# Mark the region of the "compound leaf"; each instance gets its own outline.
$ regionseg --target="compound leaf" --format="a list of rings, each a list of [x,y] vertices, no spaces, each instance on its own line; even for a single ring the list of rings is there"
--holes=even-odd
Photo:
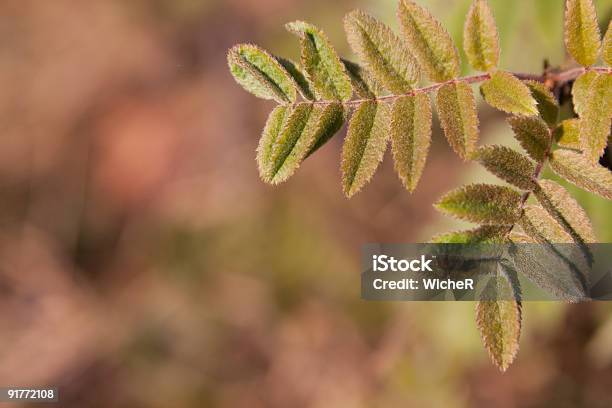
[[[391,132],[392,150],[395,168],[405,187],[412,192],[416,187],[423,171],[429,150],[431,140],[432,112],[429,97],[425,94],[416,94],[418,95],[398,98],[392,106],[391,121]]]
[[[602,47],[602,54],[604,62],[609,66],[612,66],[612,21],[610,21],[608,27],[607,31],[605,35]]]
[[[451,232],[438,235],[432,238],[431,243],[463,244],[482,243],[494,243],[501,242],[508,230],[508,226],[490,225],[484,225],[477,228],[469,230]]]
[[[408,91],[418,82],[419,74],[417,63],[403,41],[387,26],[368,14],[360,10],[355,10],[347,15],[344,20],[344,25],[348,41],[353,50],[365,64],[367,68],[385,88],[394,93],[404,93]]]
[[[492,145],[480,147],[474,154],[474,159],[484,166],[489,171],[503,180],[523,190],[533,190],[537,185],[533,178],[535,170],[535,166],[531,160],[518,152],[505,146]]]
[[[572,95],[573,99],[574,111],[581,117],[584,113],[588,104],[588,100],[591,86],[595,80],[599,75],[596,71],[587,71],[578,77],[575,81],[572,87]]]
[[[301,51],[302,65],[317,97],[324,99],[331,99],[344,101],[348,101],[352,95],[352,90],[350,78],[346,72],[345,68],[325,34],[312,24],[300,21],[286,24],[287,29],[298,36],[301,42]]]
[[[471,87],[467,84],[463,82],[456,82],[443,85],[438,91],[437,96],[437,107],[440,120],[447,139],[450,145],[457,154],[466,161],[475,148],[479,134],[478,128],[479,124],[474,97]]]
[[[596,62],[601,44],[600,35],[595,8],[592,0],[566,0],[565,19],[565,43],[568,53],[580,64],[584,66],[591,66]]]
[[[577,150],[581,150],[580,139],[580,119],[575,118],[573,119],[568,119],[561,122],[557,128],[553,131],[553,136],[558,145],[565,148],[573,149]]]
[[[372,177],[383,157],[386,149],[389,137],[390,110],[387,104],[374,101],[361,102],[350,121],[346,138],[343,146],[341,163],[343,187],[344,193],[349,198],[359,191]]]
[[[280,103],[295,102],[297,95],[296,83],[290,75],[277,59],[264,50],[254,45],[248,44],[240,44],[231,48],[228,53],[228,64],[231,72],[235,80],[246,90],[258,97],[265,99],[273,99]]]
[[[401,0],[399,4],[398,15],[403,33],[409,48],[431,81],[440,82],[450,80],[459,76],[459,56],[456,48],[449,34],[435,18],[425,9],[410,0]]]
[[[541,180],[538,187],[534,192],[537,199],[545,210],[547,211],[576,242],[580,244],[597,242],[591,223],[587,215],[583,209],[573,197],[563,187],[551,180]]]
[[[269,182],[270,164],[270,158],[274,144],[280,133],[283,128],[284,123],[290,111],[289,106],[279,105],[270,113],[263,131],[257,150],[257,160],[260,176],[264,181]]]
[[[544,162],[550,143],[551,136],[549,128],[541,118],[535,116],[531,117],[519,116],[514,116],[508,119],[508,121],[515,135],[515,137],[528,154],[537,162]]]
[[[588,93],[588,97],[584,107],[580,122],[580,143],[584,154],[592,163],[597,163],[602,155],[607,144],[610,133],[610,128],[612,124],[612,75],[608,74],[600,74],[592,82]]]
[[[464,29],[464,50],[472,67],[480,71],[491,71],[497,68],[499,60],[499,38],[497,29],[492,12],[486,0],[474,0],[469,10]]]
[[[516,191],[510,188],[502,186],[482,184],[473,184],[449,192],[436,203],[435,207],[442,212],[460,219],[485,224],[510,225],[517,221],[520,216],[520,209],[521,195]]]
[[[477,303],[476,312],[476,320],[483,343],[495,365],[502,371],[506,370],[514,360],[519,348],[519,340],[521,332],[522,310],[521,304],[519,300],[482,300]],[[510,282],[506,281],[505,288],[498,288],[505,291],[514,291]],[[500,279],[495,279],[499,284],[506,280]],[[514,294],[517,298],[519,294]]]
[[[497,71],[491,74],[491,78],[481,85],[481,92],[486,102],[497,109],[514,114],[529,116],[537,115],[539,113],[537,109],[537,103],[531,95],[529,88],[513,75],[509,73],[501,71]]]
[[[558,175],[579,187],[585,190],[601,196],[612,201],[612,173],[607,169],[597,164],[593,164],[581,154],[573,151],[560,149],[555,151],[550,162],[551,167]]]
[[[543,83],[531,80],[523,82],[527,85],[531,92],[532,97],[537,101],[537,108],[540,115],[548,125],[549,127],[553,127],[557,124],[559,113],[559,106],[555,97],[552,93]]]

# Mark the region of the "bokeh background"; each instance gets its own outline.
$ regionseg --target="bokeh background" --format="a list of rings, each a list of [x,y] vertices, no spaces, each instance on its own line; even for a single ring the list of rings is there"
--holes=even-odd
[[[233,82],[226,65],[226,50],[237,42],[254,42],[284,57],[298,58],[298,41],[283,29],[283,23],[302,18],[323,28],[342,55],[350,56],[341,25],[343,14],[360,6],[396,28],[396,1],[318,0],[90,0],[3,0],[0,8],[0,386],[58,386],[63,407],[612,407],[612,305],[600,304],[527,303],[524,307],[524,328],[518,360],[503,376],[489,361],[475,328],[473,303],[367,303],[359,299],[360,247],[365,242],[419,242],[460,225],[435,213],[431,205],[442,193],[464,182],[494,180],[475,165],[461,163],[449,149],[436,123],[431,154],[420,187],[412,196],[402,188],[388,156],[366,190],[348,202],[340,191],[339,158],[343,132],[307,161],[289,183],[273,188],[260,183],[254,158],[258,137],[272,104],[252,97]],[[552,66],[566,66],[562,37],[562,0],[490,0],[500,28],[503,68],[524,72],[541,72],[546,57]],[[419,0],[433,11],[460,45],[463,22],[470,0]],[[589,213],[602,240],[612,241],[612,205],[573,189]],[[483,143],[514,143],[503,115],[483,106],[481,112]],[[611,0],[596,1],[602,27],[607,27],[612,11]]]

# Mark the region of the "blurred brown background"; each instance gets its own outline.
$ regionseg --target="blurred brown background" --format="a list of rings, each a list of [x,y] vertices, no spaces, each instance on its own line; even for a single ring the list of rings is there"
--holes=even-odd
[[[535,303],[526,304],[522,349],[516,362],[504,376],[491,365],[477,335],[471,303],[366,303],[359,299],[359,250],[365,242],[417,242],[460,225],[437,215],[430,205],[445,191],[466,181],[494,179],[475,166],[459,163],[436,127],[431,155],[418,191],[411,196],[401,186],[388,157],[366,190],[348,202],[342,196],[339,179],[339,158],[342,133],[306,162],[291,181],[274,189],[259,182],[254,158],[258,137],[272,103],[257,100],[236,86],[228,72],[224,53],[236,42],[253,42],[285,57],[297,58],[299,45],[282,24],[300,18],[324,28],[341,54],[350,56],[340,25],[343,15],[357,6],[366,9],[394,27],[396,1],[179,0],[87,1],[2,0],[0,12],[0,386],[57,386],[64,407],[612,407],[612,306],[605,304],[566,305]],[[563,65],[562,0],[490,0],[500,28],[505,69],[540,72],[545,57],[554,65]],[[422,0],[445,24],[459,45],[468,1]],[[612,241],[612,206],[590,195],[577,192],[603,240]],[[503,115],[482,107],[483,142],[513,143]],[[596,1],[602,25],[606,28],[612,12],[611,0]]]

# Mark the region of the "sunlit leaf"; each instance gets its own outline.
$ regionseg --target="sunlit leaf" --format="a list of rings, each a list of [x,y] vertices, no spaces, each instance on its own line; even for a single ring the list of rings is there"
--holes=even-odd
[[[592,163],[582,155],[573,151],[560,149],[555,151],[550,162],[551,167],[558,175],[579,187],[590,192],[597,194],[612,201],[612,173],[607,169],[597,164]]]
[[[353,90],[358,97],[366,99],[374,99],[380,92],[375,82],[369,73],[359,65],[350,61],[342,59],[342,61],[351,80]]]
[[[503,180],[523,190],[533,190],[537,185],[533,178],[535,170],[535,166],[531,160],[518,152],[505,146],[490,145],[479,148],[474,155],[474,159],[484,166],[488,170]]]
[[[519,224],[525,233],[540,242],[559,243],[569,243],[573,242],[571,237],[548,213],[544,208],[534,205],[525,206],[523,215],[519,221]]]
[[[612,122],[612,75],[608,74],[601,74],[592,81],[588,94],[587,102],[584,107],[580,122],[580,143],[585,157],[589,159],[592,163],[597,163],[602,155],[607,144]]]
[[[580,120],[576,118],[572,119],[565,120],[555,129],[553,134],[554,138],[559,146],[570,149],[581,150],[580,139]]]
[[[351,197],[361,189],[371,179],[383,157],[386,149],[389,137],[390,109],[387,104],[374,101],[365,101],[358,106],[350,121],[346,138],[343,146],[341,167],[342,171],[343,190],[347,197]]]
[[[482,184],[473,184],[452,191],[447,194],[435,204],[436,208],[442,212],[463,220],[486,224],[510,225],[517,221],[520,216],[520,207],[521,195],[516,191],[510,188],[502,186]]]
[[[602,47],[602,54],[604,62],[609,66],[612,66],[612,19],[609,23],[607,31],[605,35]]]
[[[463,244],[482,243],[496,243],[501,242],[508,231],[508,226],[502,225],[503,226],[493,225],[484,225],[477,228],[469,230],[451,232],[438,235],[432,238],[431,243]]]
[[[301,70],[296,63],[288,59],[282,58],[276,58],[286,70],[293,78],[298,87],[298,90],[304,99],[312,101],[315,99],[314,95],[306,78]]]
[[[320,98],[325,99],[332,99],[344,101],[348,101],[352,95],[351,81],[345,69],[336,52],[324,33],[313,25],[300,21],[286,24],[287,29],[298,36],[301,41],[301,63],[316,95]]]
[[[583,115],[586,109],[588,102],[591,86],[595,80],[600,74],[594,71],[587,71],[578,77],[574,82],[572,89],[572,94],[573,100],[574,110],[579,116]]]
[[[269,177],[271,164],[270,158],[274,144],[282,129],[285,121],[290,112],[290,107],[279,105],[270,113],[263,131],[257,150],[257,160],[260,177],[267,182],[271,182]]]
[[[422,174],[429,150],[431,138],[432,114],[429,97],[425,94],[416,94],[418,95],[398,98],[392,106],[391,123],[391,130],[392,150],[395,168],[405,187],[410,191],[414,191]]]
[[[481,85],[481,92],[486,102],[497,109],[510,113],[521,115],[530,116],[538,114],[537,103],[531,95],[530,89],[518,79],[508,72],[497,71],[491,74],[491,78]]]
[[[538,117],[513,116],[507,120],[513,130],[515,137],[528,154],[537,162],[544,162],[551,140],[550,130],[544,121]]]
[[[237,82],[246,90],[258,97],[265,99],[274,99],[280,103],[295,102],[297,95],[296,84],[291,76],[275,57],[264,50],[254,45],[248,44],[240,44],[231,48],[228,53],[228,63],[232,74]]]
[[[592,0],[566,0],[565,19],[565,43],[568,53],[580,64],[584,66],[589,66],[594,64],[597,60],[601,44],[600,33],[595,8]]]
[[[514,294],[515,290],[510,282],[501,277],[495,280],[496,287],[494,291],[501,292],[497,297],[501,300],[482,300],[477,303],[476,312],[476,320],[483,343],[495,365],[502,371],[506,370],[514,360],[519,348],[519,340],[521,332],[522,309],[518,294]],[[513,294],[517,300],[507,300]]]
[[[387,26],[368,14],[360,10],[355,10],[347,15],[344,20],[344,24],[349,44],[353,50],[365,64],[367,68],[384,87],[394,93],[404,93],[410,90],[417,82],[419,78],[419,73],[416,61],[412,56],[405,43]]]
[[[555,97],[552,93],[543,83],[535,81],[525,81],[524,83],[527,85],[531,92],[532,97],[536,100],[538,111],[543,120],[547,123],[550,128],[557,124],[559,113],[559,106]]]
[[[474,0],[469,10],[464,29],[464,50],[471,66],[480,71],[491,71],[497,68],[499,60],[499,43],[498,32],[492,12],[486,0]]]
[[[576,242],[581,244],[597,242],[591,223],[587,215],[583,209],[578,203],[563,187],[551,180],[540,180],[539,187],[534,192],[536,197],[542,206]]]
[[[478,140],[479,132],[478,128],[479,124],[473,92],[470,86],[463,82],[444,84],[438,91],[437,96],[437,107],[439,116],[444,132],[449,143],[455,152],[466,161],[473,151]]]
[[[418,61],[420,66],[426,73],[430,80],[437,82],[443,82],[459,76],[459,55],[448,32],[441,25],[427,10],[410,0],[400,0],[398,14],[403,34],[409,48]]]

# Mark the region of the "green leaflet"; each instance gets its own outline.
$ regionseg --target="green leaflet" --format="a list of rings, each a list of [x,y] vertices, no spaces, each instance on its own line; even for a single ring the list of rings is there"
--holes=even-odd
[[[602,47],[602,56],[604,61],[608,66],[612,66],[612,21],[610,21],[608,27],[607,31],[605,35]]]
[[[289,112],[289,107],[284,105],[279,105],[270,113],[263,131],[257,150],[257,160],[260,177],[265,181],[269,183],[270,163],[270,158],[274,144],[282,129],[286,118]]]
[[[354,91],[358,97],[366,99],[374,99],[381,91],[379,86],[371,76],[372,75],[357,64],[347,60],[341,59],[351,80],[352,86]]]
[[[390,110],[387,104],[374,101],[365,101],[358,106],[350,121],[346,138],[343,147],[341,164],[343,187],[345,195],[350,198],[356,193],[371,179],[383,157],[386,149],[389,137]]]
[[[475,148],[479,134],[478,128],[479,124],[474,97],[471,87],[467,84],[462,82],[444,84],[438,91],[437,96],[437,107],[439,116],[444,132],[449,143],[455,152],[463,159],[467,160]]]
[[[509,73],[500,71],[497,71],[491,74],[491,78],[481,85],[481,92],[486,102],[492,106],[498,109],[509,113],[528,116],[538,115],[537,103],[531,95],[529,88],[518,79]]]
[[[576,79],[572,87],[572,95],[573,99],[574,111],[580,116],[584,115],[588,101],[591,86],[595,80],[600,74],[594,71],[587,71]]]
[[[365,64],[367,68],[384,87],[393,93],[404,93],[410,90],[418,82],[419,74],[417,64],[404,42],[387,26],[368,14],[360,10],[355,10],[347,15],[344,20],[344,25],[348,41],[353,50]]]
[[[279,62],[293,78],[298,87],[298,89],[303,98],[310,101],[314,101],[315,99],[314,95],[306,78],[296,63],[288,59],[278,57],[277,59]]]
[[[560,150],[554,151],[550,164],[555,173],[579,187],[590,192],[597,194],[612,201],[612,173],[607,169],[597,164],[594,164],[580,154],[569,150]]]
[[[565,43],[568,53],[580,64],[584,66],[589,66],[594,64],[597,60],[601,44],[600,35],[595,8],[592,0],[566,0],[565,19]]]
[[[521,195],[516,191],[510,188],[496,185],[478,184],[473,184],[449,192],[436,203],[435,207],[442,212],[460,219],[485,224],[510,225],[517,221],[520,216],[520,207]]]
[[[336,52],[323,32],[313,25],[300,21],[286,24],[287,29],[298,36],[301,41],[301,51],[302,65],[316,95],[320,98],[347,101],[352,97],[352,89],[350,79],[347,74],[344,66],[340,60]]]
[[[431,140],[432,112],[429,97],[423,93],[418,95],[398,98],[392,106],[391,121],[391,132],[392,150],[395,168],[405,187],[411,192],[415,189],[422,174],[428,154]]]
[[[580,139],[580,120],[576,118],[572,119],[565,120],[559,124],[559,126],[554,130],[553,135],[554,139],[560,147],[572,149],[577,150],[581,150]]]
[[[583,209],[578,203],[563,187],[551,180],[540,180],[539,187],[534,192],[537,199],[544,208],[575,241],[580,244],[597,242],[590,220]]]
[[[477,150],[474,155],[474,159],[484,166],[489,171],[503,180],[523,190],[533,190],[537,185],[533,178],[535,170],[535,166],[531,160],[516,151],[505,146],[500,146],[492,145],[482,147]]]
[[[459,76],[459,55],[449,34],[435,18],[426,10],[410,0],[401,0],[399,4],[398,15],[403,33],[409,48],[430,80],[434,82],[441,82],[453,79]]]
[[[297,96],[296,85],[292,78],[278,60],[264,50],[254,45],[248,44],[240,44],[231,48],[228,53],[228,62],[230,70],[236,81],[246,90],[258,97],[265,99],[273,99],[280,103],[294,102]]]
[[[508,226],[488,225],[484,225],[474,229],[463,231],[457,231],[438,235],[432,238],[431,243],[465,244],[480,243],[495,243],[502,242],[503,239],[508,230]]]
[[[499,60],[499,39],[496,24],[491,10],[486,0],[474,0],[469,10],[464,29],[464,50],[472,67],[480,71],[491,71],[497,68]]]
[[[610,133],[610,128],[612,124],[612,75],[608,74],[600,74],[595,78],[591,84],[580,122],[580,143],[585,157],[589,159],[592,163],[597,163],[602,155],[607,144]]]
[[[555,97],[552,93],[543,83],[535,81],[525,81],[524,83],[527,85],[531,92],[532,97],[537,101],[537,108],[540,115],[548,125],[550,127],[554,127],[557,123],[559,115],[559,106]]]
[[[266,125],[266,129],[271,129],[268,133],[265,129],[258,159],[262,173],[262,178],[266,183],[277,184],[287,180],[293,174],[310,151],[315,143],[332,135],[341,127],[343,119],[343,109],[341,103],[323,104],[297,104],[284,120],[279,132],[278,125],[281,114],[273,112],[269,120],[270,126]],[[268,139],[266,135],[275,133],[277,134],[270,146],[271,135]]]
[[[537,162],[544,162],[551,140],[550,130],[544,121],[538,117],[512,116],[508,121],[517,139],[525,151]]]
[[[539,206],[530,205],[525,206],[523,215],[518,222],[521,227],[526,234],[543,243],[569,243],[573,242],[571,237],[548,213],[545,209]]]
[[[500,276],[495,281],[496,285],[495,292],[502,292],[497,296],[503,299],[508,298],[511,293],[517,300],[482,300],[477,303],[476,310],[476,320],[483,343],[495,365],[502,371],[506,370],[514,360],[519,348],[519,340],[521,332],[522,310],[521,304],[518,299],[519,295],[515,293],[515,289],[507,279]]]

